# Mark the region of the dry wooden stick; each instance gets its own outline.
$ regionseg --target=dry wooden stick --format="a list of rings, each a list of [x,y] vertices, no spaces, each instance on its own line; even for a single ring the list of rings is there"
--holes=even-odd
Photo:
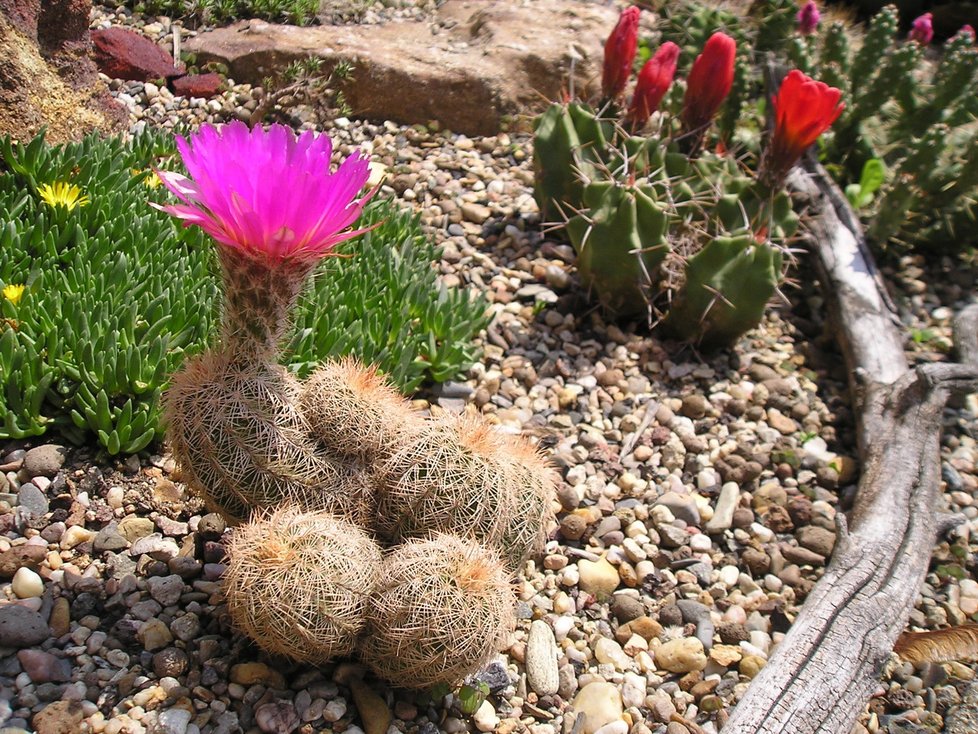
[[[879,287],[880,281],[858,224],[843,195],[819,166],[807,172],[797,168],[789,179],[789,188],[809,201],[811,219],[809,248],[819,267],[822,285],[851,377],[863,471],[850,521],[839,512],[836,548],[826,572],[810,594],[794,624],[739,703],[723,730],[724,734],[847,734],[876,686],[880,672],[908,618],[926,571],[939,523],[936,512],[940,489],[939,438],[943,409],[950,395],[978,389],[977,364],[932,364],[909,370],[898,323]]]

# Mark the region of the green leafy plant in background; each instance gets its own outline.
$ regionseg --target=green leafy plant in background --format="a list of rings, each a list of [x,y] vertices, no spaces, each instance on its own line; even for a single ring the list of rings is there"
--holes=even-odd
[[[845,191],[847,198],[854,209],[864,209],[872,203],[875,193],[885,183],[886,171],[885,166],[881,160],[875,158],[867,160],[863,167],[859,182],[846,186]]]
[[[167,200],[150,166],[176,166],[171,136],[145,135],[130,143],[93,137],[66,146],[48,146],[41,135],[26,145],[0,139],[0,209],[8,213],[0,231],[0,438],[22,438],[56,430],[78,444],[93,437],[111,454],[141,451],[160,437],[160,398],[168,377],[188,354],[203,349],[217,317],[217,280],[211,249],[197,229],[182,229],[146,202]],[[353,257],[328,259],[300,307],[283,360],[295,372],[306,373],[322,358],[350,354],[378,365],[402,391],[412,391],[425,381],[459,377],[479,356],[470,339],[489,321],[485,299],[441,286],[431,264],[439,253],[421,232],[419,220],[389,201],[376,201],[365,210],[365,221],[378,227],[345,249]],[[74,188],[88,203],[49,205],[41,194],[58,182]]]
[[[938,61],[931,60],[918,42],[900,37],[897,8],[888,5],[870,21],[862,46],[854,50],[844,23],[834,23],[811,42],[808,62],[813,70],[843,85],[851,102],[844,112],[825,151],[826,165],[841,183],[859,176],[877,159],[886,171],[875,197],[861,206],[870,239],[881,248],[891,244],[922,248],[935,247],[959,251],[967,247],[965,235],[978,215],[978,159],[973,153],[978,147],[978,105],[973,89],[978,80],[978,54],[973,35],[961,31],[946,43]]]

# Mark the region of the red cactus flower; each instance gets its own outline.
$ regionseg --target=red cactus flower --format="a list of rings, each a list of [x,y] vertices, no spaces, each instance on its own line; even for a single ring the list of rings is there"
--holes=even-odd
[[[729,93],[733,83],[736,49],[736,44],[733,38],[721,32],[716,32],[708,40],[701,54],[695,59],[687,80],[687,87],[681,117],[685,130],[689,132],[700,131],[710,123]]]
[[[918,43],[922,46],[926,46],[932,41],[934,33],[932,22],[933,14],[928,12],[920,16],[914,20],[908,38]]]
[[[816,31],[820,21],[820,13],[814,0],[809,0],[805,4],[799,11],[796,16],[797,29],[800,34],[805,35],[811,35]]]
[[[672,83],[675,73],[680,50],[674,42],[666,41],[643,66],[639,73],[636,86],[626,119],[633,131],[640,129],[645,123],[653,112],[657,110],[662,100]]]
[[[606,99],[615,99],[622,94],[631,74],[632,66],[637,51],[640,8],[631,6],[622,11],[618,23],[608,38],[605,45],[602,84],[602,93]]]
[[[762,159],[761,179],[774,188],[779,188],[788,172],[820,135],[832,125],[844,109],[844,104],[840,102],[841,94],[840,90],[810,78],[798,70],[792,70],[786,76],[772,102],[775,118],[774,130]]]

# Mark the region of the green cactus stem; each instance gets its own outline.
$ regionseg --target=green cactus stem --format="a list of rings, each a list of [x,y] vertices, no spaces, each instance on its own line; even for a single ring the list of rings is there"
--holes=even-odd
[[[583,198],[588,213],[576,215],[566,223],[567,233],[578,255],[578,268],[583,284],[594,292],[598,300],[607,311],[617,316],[648,314],[652,292],[658,279],[658,270],[669,250],[665,235],[667,217],[663,208],[653,197],[650,187],[627,185],[612,181],[590,183],[585,189]]]
[[[684,285],[669,311],[663,325],[668,332],[682,340],[693,342],[706,349],[728,346],[760,321],[768,302],[775,293],[782,274],[782,252],[768,242],[760,243],[750,233],[733,237],[716,237],[687,262]]]

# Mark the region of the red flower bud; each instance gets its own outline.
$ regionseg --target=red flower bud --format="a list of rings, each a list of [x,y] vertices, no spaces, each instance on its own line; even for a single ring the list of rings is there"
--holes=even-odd
[[[969,36],[971,43],[974,43],[976,39],[976,33],[974,28],[969,24],[965,24],[957,32],[956,36]]]
[[[932,22],[933,14],[928,12],[920,16],[913,21],[909,35],[909,39],[917,42],[922,46],[926,46],[932,41],[934,33]]]
[[[653,112],[657,110],[673,81],[680,49],[675,43],[667,41],[656,51],[655,55],[646,62],[639,73],[636,86],[626,119],[633,131],[642,127]]]
[[[637,50],[640,8],[631,6],[622,11],[618,23],[608,38],[605,45],[602,84],[602,93],[607,100],[619,97],[623,92],[631,73],[632,66]]]
[[[729,93],[733,83],[736,49],[736,43],[731,37],[721,32],[716,32],[708,40],[701,54],[695,59],[687,80],[687,88],[681,117],[686,131],[691,132],[702,130],[710,123]]]
[[[773,134],[764,153],[761,168],[761,179],[774,188],[780,187],[787,173],[821,134],[832,125],[844,109],[844,104],[840,103],[841,94],[840,90],[814,80],[797,70],[792,70],[786,76],[772,102],[775,119]]]

